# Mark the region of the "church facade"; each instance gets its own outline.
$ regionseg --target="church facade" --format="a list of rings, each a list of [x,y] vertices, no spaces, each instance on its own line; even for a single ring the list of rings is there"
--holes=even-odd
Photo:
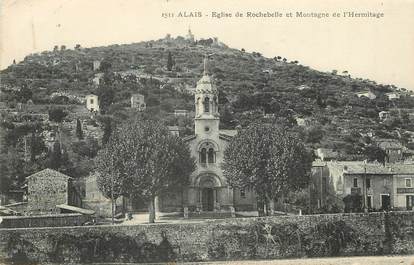
[[[192,156],[196,159],[196,169],[191,175],[188,186],[176,191],[172,191],[162,196],[156,200],[156,211],[162,214],[186,212],[193,213],[209,212],[222,213],[238,213],[246,215],[257,215],[257,210],[255,193],[248,190],[233,189],[228,184],[221,167],[224,157],[224,151],[232,137],[238,132],[234,130],[219,130],[220,116],[218,106],[218,91],[208,70],[208,58],[204,58],[204,72],[202,77],[197,83],[195,91],[195,134],[182,139],[187,143],[191,151]]]

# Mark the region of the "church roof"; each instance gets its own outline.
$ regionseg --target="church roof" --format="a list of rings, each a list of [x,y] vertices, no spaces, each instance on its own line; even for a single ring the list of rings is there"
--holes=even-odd
[[[225,134],[225,135],[233,137],[234,136],[237,134],[237,130],[222,129],[221,131],[220,129],[220,134]]]
[[[186,142],[192,140],[196,138],[196,135],[188,135],[190,136],[183,137],[183,141]]]

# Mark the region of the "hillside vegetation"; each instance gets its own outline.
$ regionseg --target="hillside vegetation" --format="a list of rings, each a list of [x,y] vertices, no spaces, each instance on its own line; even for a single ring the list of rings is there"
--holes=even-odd
[[[395,139],[407,147],[411,147],[411,139],[414,123],[410,117],[414,104],[412,93],[392,85],[377,84],[373,81],[353,78],[346,72],[339,73],[335,70],[329,73],[318,71],[277,54],[272,58],[265,58],[258,52],[247,52],[230,48],[212,39],[201,40],[193,43],[181,37],[173,38],[167,37],[161,40],[103,47],[83,48],[78,45],[74,50],[56,46],[53,50],[27,56],[22,62],[16,63],[1,72],[1,89],[0,100],[5,108],[19,112],[17,116],[3,111],[1,150],[4,154],[18,156],[23,152],[27,153],[27,143],[24,151],[22,146],[23,138],[38,139],[45,141],[42,133],[56,131],[60,136],[60,143],[65,145],[71,165],[66,168],[68,175],[87,175],[89,168],[79,171],[78,163],[87,163],[82,157],[93,158],[97,148],[106,141],[111,131],[120,122],[128,117],[139,114],[129,108],[131,94],[138,93],[144,94],[147,108],[143,114],[165,120],[167,125],[178,125],[183,128],[183,134],[193,133],[192,117],[175,117],[171,114],[175,109],[193,111],[194,98],[191,92],[203,71],[202,61],[205,54],[212,54],[209,66],[220,94],[221,127],[227,129],[242,128],[254,121],[268,123],[286,123],[301,134],[307,146],[315,149],[321,147],[334,149],[340,153],[341,159],[367,159],[367,148],[378,138]],[[64,126],[67,122],[72,124],[79,119],[84,124],[99,128],[104,139],[99,139],[99,146],[88,146],[91,150],[79,150],[82,146],[71,143],[86,140],[76,136],[74,126]],[[90,118],[84,106],[83,97],[91,92],[100,96],[102,114]],[[55,121],[55,126],[45,126],[43,119],[31,114],[47,114],[57,108],[64,109],[66,115],[62,121]],[[27,175],[31,171],[17,173],[10,169],[14,167],[3,160],[2,167],[6,175]],[[40,149],[32,156],[32,162],[43,156],[47,160],[49,150]],[[358,97],[356,93],[369,90],[373,92],[377,98]],[[382,122],[378,116],[380,111],[390,111],[390,117]],[[401,98],[391,100],[386,96],[390,92],[397,92]],[[94,61],[99,61],[100,65],[94,69]],[[21,110],[21,103],[28,108]],[[34,168],[44,167],[45,163]]]

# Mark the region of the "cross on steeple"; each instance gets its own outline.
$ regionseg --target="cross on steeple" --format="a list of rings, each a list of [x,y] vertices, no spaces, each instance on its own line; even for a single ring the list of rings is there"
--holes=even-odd
[[[208,61],[211,59],[209,58],[215,54],[216,53],[213,53],[209,54],[205,53],[204,58],[204,73],[202,74],[206,75],[210,75],[210,74],[208,66]]]
[[[205,75],[209,75],[208,64],[209,56],[210,55],[206,54],[204,56],[204,70],[203,74]]]

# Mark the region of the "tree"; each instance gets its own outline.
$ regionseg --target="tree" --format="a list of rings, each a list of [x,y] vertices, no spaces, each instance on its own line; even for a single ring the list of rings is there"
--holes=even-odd
[[[374,145],[370,145],[364,148],[364,155],[365,155],[368,161],[373,162],[371,161],[376,161],[381,163],[384,164],[386,160],[387,156],[386,152],[382,149]]]
[[[109,176],[117,181],[116,184],[126,188],[129,196],[138,197],[142,198],[148,202],[148,209],[150,213],[149,222],[153,223],[155,219],[155,209],[154,205],[156,197],[173,188],[180,187],[188,182],[189,176],[195,169],[195,164],[194,160],[191,156],[188,146],[184,144],[180,138],[171,134],[166,127],[159,122],[147,120],[138,120],[134,121],[130,121],[121,128],[115,131],[103,152],[108,152],[105,157],[98,154],[98,165],[106,165],[99,167],[98,171],[105,176]],[[110,164],[108,160],[114,160]]]
[[[228,179],[230,186],[241,188],[254,190],[258,196],[258,203],[267,205],[266,210],[268,215],[273,214],[274,208],[274,202],[278,195],[282,197],[290,191],[297,190],[306,186],[309,180],[309,174],[311,166],[311,157],[295,134],[289,132],[286,128],[278,127],[274,125],[262,125],[254,124],[242,131],[232,139],[224,153],[223,174]]]
[[[115,89],[111,86],[113,85],[103,84],[99,86],[98,89],[97,93],[99,98],[99,106],[102,113],[105,113],[108,109],[111,104],[114,103],[115,93]]]
[[[122,156],[126,154],[124,151],[125,146],[120,143],[119,139],[115,133],[111,138],[105,148],[99,151],[96,161],[96,169],[98,173],[97,178],[97,184],[99,189],[103,194],[107,198],[111,200],[111,206],[112,224],[114,224],[115,207],[116,201],[119,197],[126,194],[126,181],[127,177],[125,174],[124,166],[124,162],[125,157]]]
[[[61,123],[63,120],[67,115],[67,114],[63,109],[59,108],[50,108],[48,112],[49,116],[49,120],[52,121],[59,123]]]
[[[21,102],[25,103],[29,100],[32,99],[32,91],[26,86],[28,85],[23,85],[18,94],[18,101]]]
[[[102,143],[104,145],[106,145],[108,143],[113,130],[113,124],[114,122],[112,116],[102,115],[98,117],[101,125],[101,129],[103,130]]]
[[[108,58],[106,58],[101,62],[100,67],[100,71],[105,72],[105,73],[108,72],[112,69],[112,65]]]
[[[83,134],[82,127],[81,123],[79,119],[77,119],[76,126],[76,135],[79,140],[83,139]]]
[[[58,170],[61,167],[62,163],[62,153],[61,146],[59,142],[55,142],[53,145],[52,150],[50,150],[49,155],[48,167]]]
[[[31,135],[30,142],[30,161],[33,162],[36,160],[36,156],[37,156],[43,153],[43,152],[46,148],[43,141],[41,137],[36,136],[35,131],[33,130]]]
[[[171,71],[174,64],[171,52],[168,52],[167,66],[167,70],[170,71]]]

